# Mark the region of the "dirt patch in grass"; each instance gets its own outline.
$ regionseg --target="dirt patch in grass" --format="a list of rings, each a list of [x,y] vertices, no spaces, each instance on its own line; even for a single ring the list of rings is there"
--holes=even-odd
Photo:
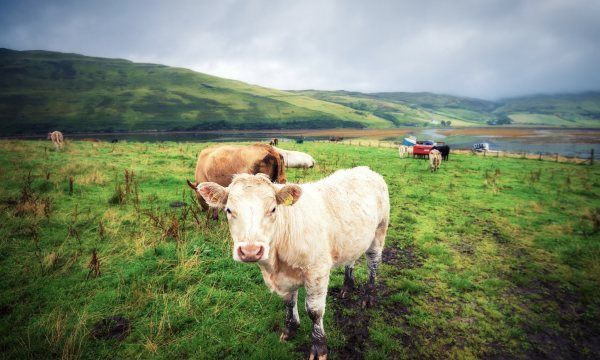
[[[595,307],[594,300],[590,303],[584,299],[579,289],[551,280],[551,273],[550,269],[534,270],[527,266],[532,257],[526,249],[520,248],[508,249],[518,261],[515,265],[511,266],[511,272],[504,277],[517,285],[511,291],[520,301],[515,310],[522,320],[520,326],[525,334],[525,338],[528,343],[522,350],[524,357],[530,359],[595,359],[600,353],[600,332],[599,311]],[[509,356],[500,350],[490,358],[498,359],[509,358]],[[515,281],[513,275],[517,275],[521,278],[529,279],[529,281]]]
[[[121,316],[113,316],[101,320],[95,323],[90,333],[93,338],[99,340],[108,340],[112,339],[117,340],[122,340],[130,333],[131,329],[131,325],[128,319]]]
[[[423,262],[423,257],[419,255],[416,250],[413,246],[407,246],[401,249],[393,245],[389,245],[384,248],[382,255],[382,262],[398,269],[410,269],[422,266]]]
[[[374,313],[382,314],[392,322],[397,322],[397,319],[406,317],[408,313],[408,307],[387,300],[392,294],[385,282],[385,278],[380,278],[376,285],[376,303],[373,307],[362,309],[362,300],[365,296],[366,288],[365,284],[358,284],[352,295],[344,299],[340,295],[341,287],[329,289],[330,306],[336,326],[345,337],[345,343],[341,348],[329,348],[332,359],[364,360],[371,343],[369,327]],[[419,267],[423,265],[423,257],[418,255],[414,247],[408,246],[402,249],[389,244],[382,253],[382,262],[393,267],[397,273],[401,270]],[[298,350],[308,357],[310,344],[302,344]],[[410,346],[410,339],[400,339],[406,346]]]
[[[600,353],[600,326],[593,316],[588,315],[594,309],[586,309],[579,294],[554,282],[537,279],[529,284],[516,289],[517,293],[527,300],[527,307],[529,311],[525,314],[523,327],[531,347],[527,354],[527,358],[594,359]]]

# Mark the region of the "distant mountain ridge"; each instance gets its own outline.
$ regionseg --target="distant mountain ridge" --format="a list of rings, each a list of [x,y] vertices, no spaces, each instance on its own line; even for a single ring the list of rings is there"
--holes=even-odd
[[[427,126],[450,122],[454,126],[480,126],[508,119],[519,125],[593,127],[600,126],[600,92],[589,92],[577,94],[532,96],[506,99],[497,102],[463,97],[426,93],[386,92],[370,94],[346,91],[282,91],[217,77],[185,69],[156,64],[135,63],[128,60],[103,58],[47,51],[18,51],[0,48],[0,135],[43,133],[53,128],[69,132],[147,131],[251,129],[348,128],[387,128],[401,126]]]

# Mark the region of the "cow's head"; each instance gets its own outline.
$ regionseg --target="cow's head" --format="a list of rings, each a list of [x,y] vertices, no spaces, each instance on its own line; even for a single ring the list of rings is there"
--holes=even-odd
[[[280,213],[287,210],[283,207],[294,205],[298,200],[302,192],[300,186],[292,184],[283,186],[272,184],[268,176],[261,174],[254,175],[244,174],[239,174],[234,176],[232,183],[226,188],[212,182],[199,183],[196,190],[205,200],[209,206],[224,209],[226,213],[232,238],[234,242],[233,251],[233,260],[245,262],[254,262],[268,259],[272,241],[278,226],[284,226]]]

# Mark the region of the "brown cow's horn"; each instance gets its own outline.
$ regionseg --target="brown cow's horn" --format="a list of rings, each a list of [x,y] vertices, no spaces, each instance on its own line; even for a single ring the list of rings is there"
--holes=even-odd
[[[186,179],[187,183],[192,189],[197,190],[197,184],[195,183],[193,183]]]

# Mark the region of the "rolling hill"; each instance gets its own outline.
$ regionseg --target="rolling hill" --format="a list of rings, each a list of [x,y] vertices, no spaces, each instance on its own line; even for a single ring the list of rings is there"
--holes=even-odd
[[[512,126],[550,126],[573,127],[600,127],[600,92],[587,92],[572,94],[537,95],[503,99],[494,102],[486,100],[424,92],[417,93],[401,92],[375,93],[364,93],[341,91],[328,91],[306,90],[298,93],[324,100],[337,103],[363,111],[368,111],[380,117],[390,120],[396,125],[425,125],[438,124],[442,121],[451,121],[452,126],[484,126],[493,123],[505,124],[510,122]]]
[[[88,131],[185,130],[229,129],[371,127],[391,127],[393,123],[368,113],[360,113],[348,107],[292,93],[260,87],[208,75],[185,69],[168,67],[163,65],[135,63],[120,59],[107,59],[44,51],[18,51],[0,49],[0,134],[41,133],[56,128],[69,132]]]
[[[538,124],[570,127],[575,126],[584,126],[595,127],[600,126],[600,92],[582,92],[584,93],[555,95],[537,95],[506,99],[502,101],[502,105],[494,111],[498,113],[505,114],[511,118],[515,124],[539,125]]]
[[[217,77],[184,69],[155,64],[135,63],[127,60],[90,57],[81,55],[46,51],[17,51],[0,48],[0,135],[44,133],[54,128],[69,132],[159,131],[191,130],[337,128],[386,128],[402,126],[434,126],[444,122],[451,122],[452,126],[483,126],[500,121],[526,126],[539,126],[600,127],[600,92],[561,95],[533,96],[505,99],[496,102],[441,94],[396,92],[366,94],[357,92],[305,90],[301,91],[282,91]]]

